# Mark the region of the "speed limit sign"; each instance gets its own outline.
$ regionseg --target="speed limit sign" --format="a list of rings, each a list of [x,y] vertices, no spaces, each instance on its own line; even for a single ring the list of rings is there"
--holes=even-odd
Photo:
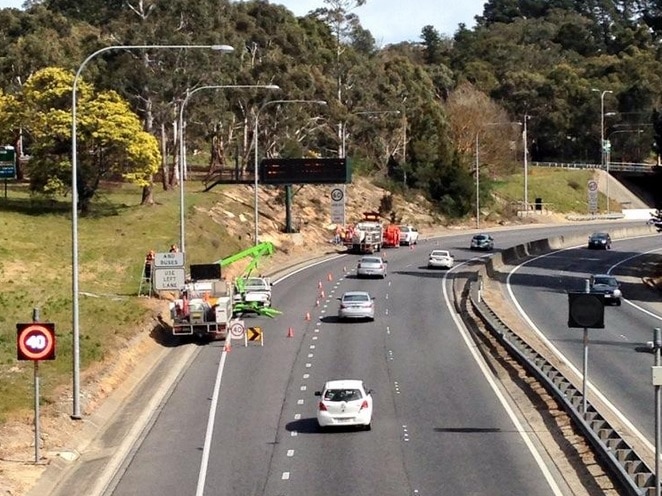
[[[51,323],[31,322],[33,323],[17,323],[17,356],[18,360],[30,360],[34,361],[41,360],[51,360],[55,359],[55,324]]]

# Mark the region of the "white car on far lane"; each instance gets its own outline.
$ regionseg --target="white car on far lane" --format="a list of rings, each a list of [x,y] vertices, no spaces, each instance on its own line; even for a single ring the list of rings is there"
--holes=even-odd
[[[427,265],[428,268],[439,268],[452,269],[454,262],[454,257],[449,251],[445,250],[434,250],[430,252]]]
[[[409,225],[404,225],[399,227],[400,233],[400,245],[405,245],[410,246],[418,243],[419,234],[418,230],[414,227]]]
[[[373,408],[373,402],[370,390],[366,390],[362,380],[352,379],[334,380],[326,382],[322,391],[316,391],[315,395],[321,397],[317,410],[317,421],[321,428],[331,427],[358,426],[362,427],[366,430],[370,430]]]

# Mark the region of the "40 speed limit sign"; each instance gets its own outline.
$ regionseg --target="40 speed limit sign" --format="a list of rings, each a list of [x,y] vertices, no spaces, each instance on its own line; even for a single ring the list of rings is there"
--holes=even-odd
[[[18,360],[30,360],[34,361],[41,360],[51,360],[55,359],[55,324],[51,323],[31,322],[33,323],[17,323],[17,356]]]

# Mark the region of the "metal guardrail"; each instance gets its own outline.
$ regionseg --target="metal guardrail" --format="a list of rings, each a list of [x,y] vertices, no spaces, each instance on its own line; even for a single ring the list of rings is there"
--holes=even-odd
[[[613,162],[609,162],[609,172],[628,172],[649,173],[653,173],[658,170],[658,166],[649,164],[641,163]],[[600,164],[567,162],[531,162],[529,165],[537,167],[561,168],[570,169],[591,169],[606,170],[607,167]]]
[[[558,369],[510,329],[488,305],[478,297],[476,283],[468,280],[469,287],[468,296],[473,309],[486,327],[521,365],[540,382],[564,409],[611,473],[620,484],[621,494],[638,496],[655,494],[655,474],[634,450],[595,408],[587,401],[587,411],[585,415],[580,412],[583,402],[583,394]]]

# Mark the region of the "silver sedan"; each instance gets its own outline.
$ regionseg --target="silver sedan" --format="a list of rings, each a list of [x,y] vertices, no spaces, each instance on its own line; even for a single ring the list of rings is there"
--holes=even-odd
[[[369,256],[364,256],[358,262],[356,272],[358,278],[365,277],[378,277],[385,278],[387,274],[386,262],[381,257]]]
[[[362,291],[350,291],[344,293],[342,297],[338,298],[340,301],[340,305],[338,311],[338,317],[340,320],[349,319],[361,319],[374,320],[375,312],[374,303],[374,299],[368,292]]]

